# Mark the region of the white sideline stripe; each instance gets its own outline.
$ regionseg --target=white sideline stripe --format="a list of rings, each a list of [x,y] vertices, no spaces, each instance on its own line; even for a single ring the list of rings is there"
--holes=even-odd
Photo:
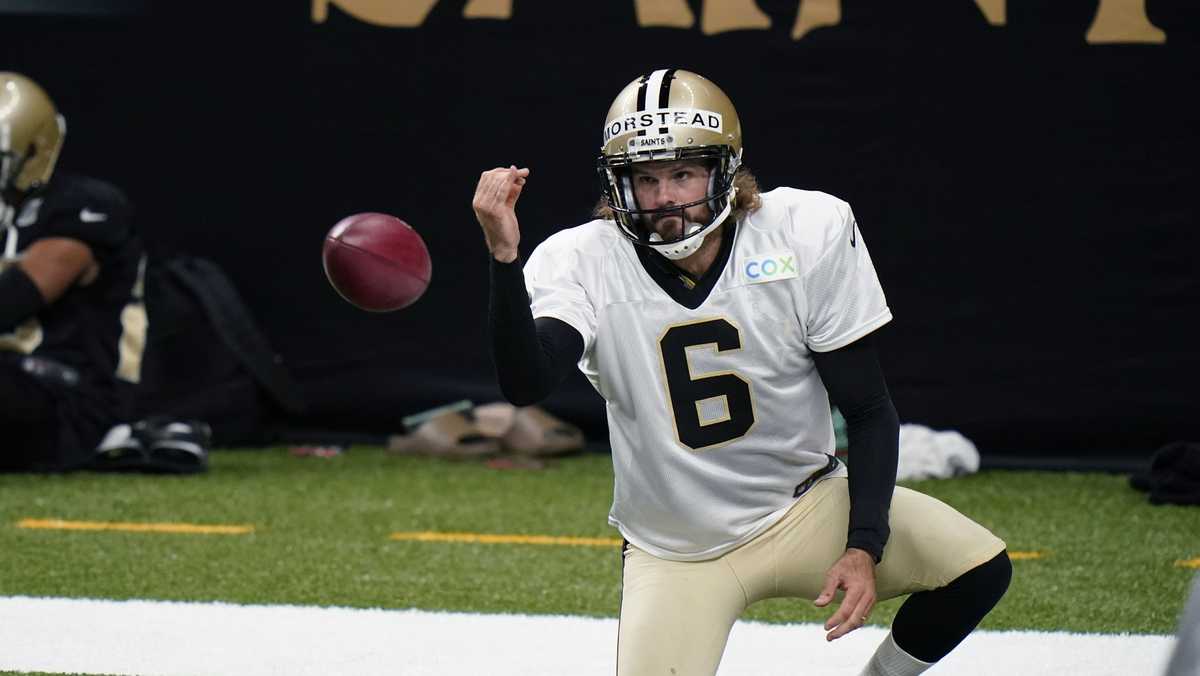
[[[370,675],[374,674],[530,676],[613,675],[616,620],[560,616],[492,615],[395,610],[140,601],[112,601],[54,598],[0,597],[0,669],[151,675]],[[1066,675],[1071,676],[1158,676],[1164,670],[1175,639],[1169,636],[977,631],[929,673],[986,676]],[[721,676],[828,676],[858,673],[886,631],[870,626],[828,644],[819,625],[780,625],[740,622],[734,627],[720,672]]]

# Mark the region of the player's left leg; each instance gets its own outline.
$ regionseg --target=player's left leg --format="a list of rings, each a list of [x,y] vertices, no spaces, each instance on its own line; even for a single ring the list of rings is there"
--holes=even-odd
[[[966,637],[1006,590],[1011,571],[1003,542],[986,529],[939,500],[898,486],[894,492],[889,518],[892,533],[876,572],[876,593],[879,600],[912,594],[864,675],[909,676],[921,673]],[[779,573],[777,587],[772,592],[753,595],[751,601],[773,595],[815,599],[823,584],[825,572],[844,551],[849,513],[848,480],[834,477],[817,483],[773,529],[759,539],[774,541],[770,562]]]
[[[892,533],[879,569],[878,595],[880,600],[911,593],[893,620],[892,631],[881,644],[861,676],[915,676],[922,673],[956,647],[997,603],[1008,588],[1012,571],[1004,543],[984,528],[944,503],[926,495],[900,487],[896,487],[888,520]]]
[[[23,370],[19,365],[15,355],[0,355],[0,453],[0,471],[11,470],[32,470],[40,461],[54,454],[57,441],[57,411],[58,401],[51,391]]]
[[[943,658],[968,635],[1003,596],[1011,580],[1012,568],[1006,551],[1002,551],[990,560],[964,573],[943,587],[912,594],[898,611],[892,627],[894,643],[905,646],[906,652],[919,660],[931,663]]]
[[[941,588],[913,593],[902,605],[893,622],[891,634],[882,642],[861,676],[914,676],[923,672],[952,651],[996,605],[1007,589],[1013,571],[1006,551],[1002,551],[990,560],[966,572]]]

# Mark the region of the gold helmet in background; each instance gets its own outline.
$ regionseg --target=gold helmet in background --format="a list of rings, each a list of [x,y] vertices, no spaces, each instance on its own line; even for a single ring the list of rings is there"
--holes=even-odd
[[[27,192],[49,181],[61,149],[66,129],[65,121],[45,91],[34,81],[17,73],[0,71],[0,204],[9,199],[17,201]]]
[[[637,244],[649,247],[672,259],[683,258],[698,250],[706,234],[721,224],[729,214],[735,197],[734,176],[741,165],[743,150],[740,120],[731,101],[721,89],[704,77],[686,70],[661,69],[635,79],[619,93],[610,108],[603,132],[603,141],[598,167],[605,189],[608,204],[622,233]],[[632,165],[643,162],[682,160],[700,160],[709,166],[710,174],[706,197],[691,203],[659,209],[644,209],[637,203],[632,181]],[[691,224],[677,239],[664,240],[647,226],[654,216],[667,211],[675,212],[707,202],[715,218],[708,224]]]

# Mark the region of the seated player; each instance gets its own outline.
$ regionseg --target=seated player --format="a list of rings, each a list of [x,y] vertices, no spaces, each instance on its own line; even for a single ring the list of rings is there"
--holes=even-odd
[[[142,297],[145,262],[142,245],[131,224],[130,207],[121,191],[104,181],[54,172],[67,127],[46,91],[31,79],[13,72],[0,72],[0,435],[0,470],[63,471],[96,465],[96,448],[106,432],[129,417],[134,384],[138,383],[148,324]],[[185,467],[202,468],[204,458],[184,447]],[[167,450],[162,469],[171,470],[180,448]],[[134,450],[141,461],[140,439],[127,439],[123,451]],[[177,429],[171,441],[184,446],[195,441]]]

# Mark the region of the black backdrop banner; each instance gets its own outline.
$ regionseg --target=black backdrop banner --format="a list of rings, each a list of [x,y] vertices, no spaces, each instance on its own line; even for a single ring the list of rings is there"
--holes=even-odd
[[[525,254],[550,233],[585,221],[600,192],[593,167],[609,102],[629,80],[656,67],[679,67],[705,74],[732,96],[744,124],[747,163],[766,188],[782,185],[827,191],[852,203],[897,319],[883,332],[884,365],[902,421],[959,430],[978,444],[985,458],[1145,456],[1167,441],[1200,438],[1200,364],[1195,317],[1200,307],[1196,195],[1200,11],[1193,2],[1150,0],[930,0],[918,3],[859,0],[313,0],[307,3],[186,3],[167,14],[132,3],[52,3],[54,12],[0,1],[0,67],[33,76],[53,94],[70,128],[60,167],[113,180],[130,194],[152,251],[183,250],[215,260],[229,272],[313,404],[301,427],[375,433],[398,432],[403,415],[466,397],[481,402],[499,398],[486,341],[487,253],[469,204],[478,174],[491,166],[528,165],[533,173],[518,206]],[[327,284],[319,261],[323,235],[342,216],[376,210],[404,218],[424,236],[434,261],[433,283],[419,303],[401,312],[375,316],[349,307]],[[545,406],[599,436],[604,428],[603,403],[576,375]]]

